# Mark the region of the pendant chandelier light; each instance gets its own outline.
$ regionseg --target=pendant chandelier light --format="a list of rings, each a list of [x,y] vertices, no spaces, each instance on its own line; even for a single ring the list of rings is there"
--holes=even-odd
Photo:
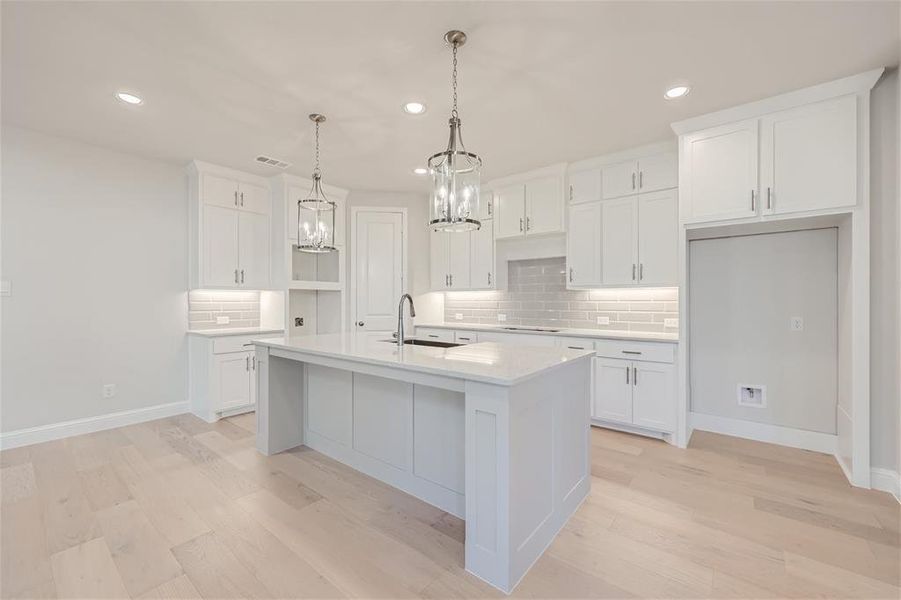
[[[309,115],[309,119],[315,123],[315,164],[312,175],[313,179],[313,184],[307,198],[298,201],[298,238],[297,249],[303,252],[314,253],[324,253],[336,250],[335,245],[335,221],[336,203],[327,199],[321,187],[320,155],[319,146],[319,134],[320,124],[327,119],[324,115],[314,113]]]
[[[450,134],[446,150],[432,155],[428,160],[428,167],[432,180],[432,186],[430,206],[430,228],[435,231],[463,232],[479,229],[480,177],[481,159],[478,155],[466,151],[461,134],[461,122],[458,115],[457,104],[457,49],[466,43],[466,33],[454,30],[445,33],[445,40],[452,46],[453,60],[452,86],[453,90],[453,106],[449,120]]]

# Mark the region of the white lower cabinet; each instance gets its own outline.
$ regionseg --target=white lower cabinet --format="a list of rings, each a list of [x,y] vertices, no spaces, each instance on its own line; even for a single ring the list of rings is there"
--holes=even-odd
[[[632,424],[632,391],[631,376],[632,362],[614,359],[595,358],[595,390],[592,416],[599,419],[626,424]]]
[[[455,343],[455,333],[453,330],[436,328],[434,329],[421,328],[417,327],[415,331],[416,336],[421,338],[444,342]]]
[[[255,382],[256,360],[253,347],[250,343],[253,337],[245,335],[210,337],[195,335],[189,335],[190,398],[191,412],[209,423],[224,417],[255,410],[256,400],[256,386]]]

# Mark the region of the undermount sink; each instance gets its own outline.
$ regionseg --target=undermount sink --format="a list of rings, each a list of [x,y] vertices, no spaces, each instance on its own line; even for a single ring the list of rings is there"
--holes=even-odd
[[[462,344],[448,342],[416,339],[404,339],[404,345],[428,346],[430,347],[449,348],[461,346]],[[387,340],[381,340],[379,341],[396,344],[398,340],[391,339]]]

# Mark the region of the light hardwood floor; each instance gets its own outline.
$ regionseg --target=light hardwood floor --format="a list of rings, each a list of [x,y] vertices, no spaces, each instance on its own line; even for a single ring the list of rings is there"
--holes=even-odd
[[[0,453],[2,597],[117,598],[336,598],[497,598],[503,595],[463,571],[463,521],[305,448],[266,458],[254,449],[253,415],[244,415],[211,425],[187,415]],[[531,598],[616,598],[641,597],[716,598],[899,597],[899,504],[887,494],[849,488],[832,457],[711,434],[696,433],[688,450],[617,432],[592,429],[592,489],[590,497],[513,594]]]

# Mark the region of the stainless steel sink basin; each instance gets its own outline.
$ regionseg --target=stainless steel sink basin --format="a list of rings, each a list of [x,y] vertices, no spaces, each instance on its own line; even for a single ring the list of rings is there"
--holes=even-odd
[[[449,348],[461,346],[462,344],[448,342],[417,339],[405,339],[403,344],[407,345],[426,346],[430,347]],[[396,344],[398,340],[391,339],[387,340],[381,340],[379,341]]]

